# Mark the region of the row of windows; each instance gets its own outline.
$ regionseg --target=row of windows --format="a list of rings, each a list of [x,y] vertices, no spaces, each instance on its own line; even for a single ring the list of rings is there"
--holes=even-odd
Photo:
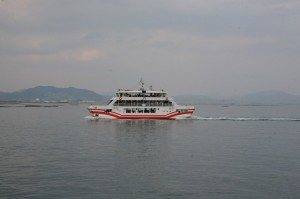
[[[185,109],[176,109],[177,112],[187,112],[189,110]]]
[[[117,93],[116,96],[119,97],[166,97],[166,93]]]
[[[126,113],[156,113],[156,108],[125,108],[124,111]]]
[[[150,100],[117,100],[114,104],[114,106],[171,106],[173,105],[171,101],[163,100],[158,101]]]

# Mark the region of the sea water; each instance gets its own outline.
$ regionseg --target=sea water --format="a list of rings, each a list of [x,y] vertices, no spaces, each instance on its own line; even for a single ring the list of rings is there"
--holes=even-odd
[[[259,198],[300,198],[300,106],[197,106],[193,118],[186,120],[92,120],[85,118],[88,113],[85,105],[76,106],[65,105],[60,107],[6,107],[0,108],[0,198],[133,198]]]

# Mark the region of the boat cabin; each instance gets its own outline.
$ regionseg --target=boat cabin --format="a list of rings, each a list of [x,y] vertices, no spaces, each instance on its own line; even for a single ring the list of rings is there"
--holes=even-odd
[[[118,90],[118,92],[116,94],[117,97],[165,97],[167,96],[167,92],[163,90],[159,91],[155,91],[137,90]]]

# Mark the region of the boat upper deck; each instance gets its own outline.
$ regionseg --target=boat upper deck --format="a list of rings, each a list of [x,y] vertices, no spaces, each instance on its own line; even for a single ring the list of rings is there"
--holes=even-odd
[[[117,97],[165,97],[167,96],[167,92],[163,90],[118,90],[116,94]]]

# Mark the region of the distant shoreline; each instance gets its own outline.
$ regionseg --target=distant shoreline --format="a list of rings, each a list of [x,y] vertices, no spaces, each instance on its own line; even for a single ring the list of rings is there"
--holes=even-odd
[[[4,104],[0,104],[0,108],[18,107],[58,107],[64,105],[62,104],[53,104],[37,103],[16,103],[14,104],[8,103]]]

